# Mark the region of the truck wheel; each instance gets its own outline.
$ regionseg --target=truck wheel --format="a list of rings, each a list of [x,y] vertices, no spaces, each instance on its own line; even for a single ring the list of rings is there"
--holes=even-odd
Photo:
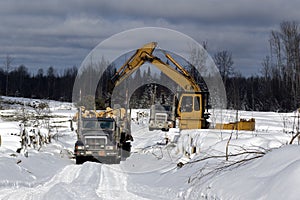
[[[76,164],[83,164],[84,162],[84,158],[82,157],[77,156],[76,159]]]
[[[118,156],[114,157],[107,158],[104,162],[101,163],[110,164],[120,164],[121,158]]]
[[[119,157],[115,157],[114,162],[114,164],[120,164],[121,160],[121,158]]]
[[[122,158],[128,158],[130,155],[130,150],[122,149]]]

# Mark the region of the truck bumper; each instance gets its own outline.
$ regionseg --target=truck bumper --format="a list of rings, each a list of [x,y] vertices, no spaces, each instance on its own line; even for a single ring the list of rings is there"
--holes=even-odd
[[[97,151],[77,151],[75,154],[76,159],[76,163],[82,163],[86,161],[97,161],[103,163],[113,164],[116,163],[120,163],[121,159],[121,155],[119,151],[110,151],[101,150]],[[80,162],[77,162],[77,160],[80,160]]]

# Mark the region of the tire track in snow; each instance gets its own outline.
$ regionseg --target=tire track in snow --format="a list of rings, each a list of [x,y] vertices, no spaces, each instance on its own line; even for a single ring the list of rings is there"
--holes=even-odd
[[[89,162],[87,162],[82,165],[75,165],[81,170],[79,170],[75,179],[68,183],[59,183],[53,186],[48,192],[44,194],[43,199],[51,199],[55,200],[60,199],[72,199],[70,200],[77,199],[99,199],[96,193],[96,189],[97,189],[101,174],[101,164],[97,163]]]
[[[98,188],[96,192],[98,196],[104,200],[118,199],[127,200],[135,200],[133,199],[139,200],[146,199],[129,192],[127,189],[127,173],[122,170],[120,166],[121,165],[102,165],[101,172],[101,178],[99,182]]]
[[[43,195],[49,191],[52,187],[59,183],[71,183],[77,176],[80,169],[80,166],[73,165],[69,165],[64,168],[63,168],[61,172],[56,175],[51,179],[43,184],[44,185],[39,185],[35,187],[30,188],[28,187],[15,188],[2,191],[3,196],[1,196],[0,195],[1,199],[14,200],[16,199],[21,200],[28,200],[43,199]]]
[[[68,165],[62,169],[59,173],[55,175],[49,180],[33,187],[29,187],[9,188],[1,190],[0,199],[9,200],[45,200],[49,199],[53,200],[62,199],[71,199],[69,200],[78,199],[118,199],[123,200],[146,199],[127,191],[127,176],[128,174],[121,169],[120,165],[108,165],[97,163],[87,162],[82,165]]]

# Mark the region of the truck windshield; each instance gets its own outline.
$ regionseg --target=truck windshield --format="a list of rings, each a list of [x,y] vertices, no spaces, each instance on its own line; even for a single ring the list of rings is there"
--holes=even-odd
[[[90,129],[113,129],[113,122],[111,121],[83,121],[83,128]]]

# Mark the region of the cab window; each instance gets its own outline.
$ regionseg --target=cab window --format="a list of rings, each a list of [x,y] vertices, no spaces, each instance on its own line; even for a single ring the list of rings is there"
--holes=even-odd
[[[194,99],[194,110],[196,111],[200,111],[200,96],[195,96]]]
[[[181,108],[181,112],[192,112],[193,106],[192,108],[193,102],[193,97],[191,96],[184,96],[182,97]]]

